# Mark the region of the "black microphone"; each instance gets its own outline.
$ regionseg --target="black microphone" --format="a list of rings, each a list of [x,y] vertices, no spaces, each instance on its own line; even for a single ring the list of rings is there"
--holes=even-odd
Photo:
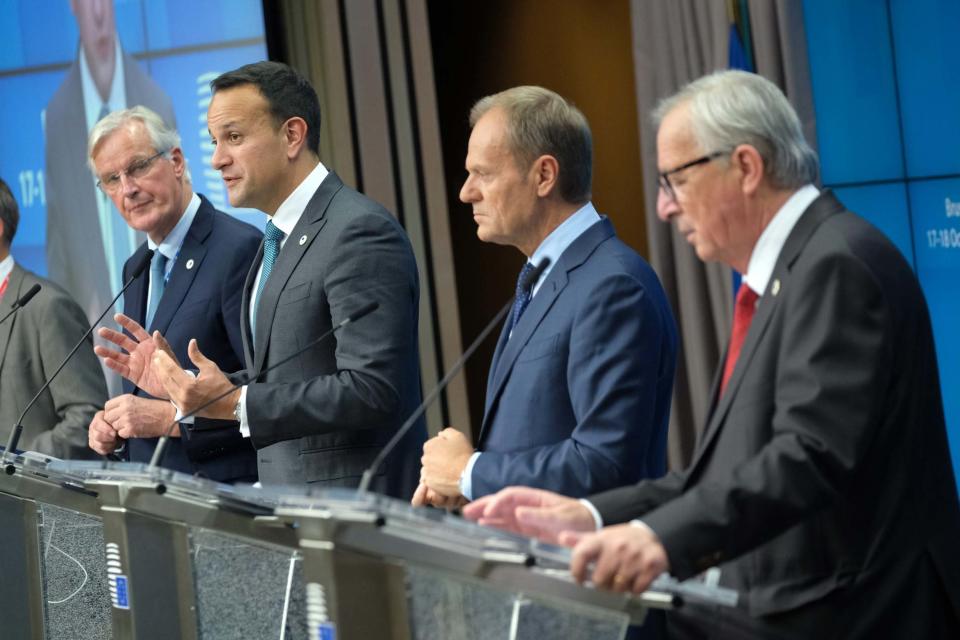
[[[158,442],[148,467],[151,471],[156,468],[163,453],[170,434],[175,426],[184,420],[194,416],[208,407],[245,385],[259,378],[264,374],[300,355],[325,340],[342,327],[367,315],[379,307],[379,303],[374,301],[365,305],[318,337],[290,355],[252,375],[246,377],[246,379],[206,402],[199,407],[172,422]]]
[[[14,452],[22,433],[23,427],[22,422],[27,413],[62,370],[75,353],[87,339],[93,330],[114,306],[118,299],[124,294],[127,289],[143,272],[150,263],[154,252],[149,249],[135,266],[130,277],[110,304],[84,334],[80,340],[64,359],[47,381],[30,401],[20,416],[18,421],[11,431],[9,439],[3,454],[3,460],[10,453]],[[10,467],[7,473],[11,473]]]
[[[16,313],[19,309],[26,305],[40,290],[42,286],[38,283],[35,283],[30,289],[17,300],[13,304],[10,311],[0,320],[0,325]]]
[[[514,304],[515,296],[507,302],[468,347],[437,385],[403,424],[370,465],[363,473],[358,489],[362,493],[367,492],[371,481],[376,470],[383,462],[389,454],[446,387],[489,334],[500,322]],[[531,289],[543,272],[550,265],[550,259],[545,256],[527,276],[521,284],[521,290]]]

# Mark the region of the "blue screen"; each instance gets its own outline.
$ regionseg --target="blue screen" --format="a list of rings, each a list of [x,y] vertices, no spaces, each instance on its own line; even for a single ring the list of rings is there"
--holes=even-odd
[[[930,309],[941,379],[941,389],[955,469],[960,473],[960,333],[957,329],[960,312],[960,124],[960,52],[955,43],[960,28],[960,4],[954,0],[805,0],[804,9],[824,186],[834,187],[843,202],[884,231],[914,266]]]
[[[113,4],[115,31],[123,52],[130,54],[171,100],[196,190],[209,196],[214,205],[262,228],[263,214],[229,208],[220,176],[211,170],[202,145],[206,142],[205,107],[197,99],[215,75],[253,61],[267,59],[260,0],[118,0]],[[45,110],[80,55],[80,30],[69,0],[0,0],[0,134],[5,151],[0,156],[0,176],[9,184],[21,208],[21,221],[12,249],[15,259],[28,269],[47,276],[46,250],[46,205]]]

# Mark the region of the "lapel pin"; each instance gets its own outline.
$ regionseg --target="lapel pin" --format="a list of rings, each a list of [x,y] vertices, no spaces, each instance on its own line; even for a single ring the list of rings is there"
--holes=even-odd
[[[305,244],[306,243],[308,238],[306,234],[305,234],[301,236],[299,240],[299,243],[301,246]]]
[[[185,265],[186,270],[191,270],[195,264],[193,259],[188,259]]]
[[[773,284],[772,282],[771,292],[773,296],[774,296],[778,295],[780,288],[781,284],[779,279],[774,279]]]

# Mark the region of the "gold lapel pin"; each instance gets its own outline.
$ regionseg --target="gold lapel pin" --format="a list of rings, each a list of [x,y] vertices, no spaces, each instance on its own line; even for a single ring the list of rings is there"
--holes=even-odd
[[[774,279],[771,288],[771,292],[773,296],[777,296],[780,290],[781,284],[779,279]]]

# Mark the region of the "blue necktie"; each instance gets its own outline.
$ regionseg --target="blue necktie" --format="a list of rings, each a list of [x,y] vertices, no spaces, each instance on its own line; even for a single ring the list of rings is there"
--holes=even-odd
[[[531,290],[534,283],[530,283],[524,288],[525,281],[529,275],[536,267],[528,261],[524,265],[517,280],[515,297],[511,315],[511,320],[510,331],[512,332],[516,326],[522,314],[528,305],[532,298]]]
[[[157,248],[154,252],[151,262],[149,292],[147,310],[145,320],[145,327],[150,328],[165,287],[165,275],[167,259]]]
[[[270,221],[268,221],[265,228],[264,237],[264,245],[261,274],[254,300],[254,319],[259,311],[258,307],[261,294],[268,279],[280,250],[281,242],[286,235]]]

